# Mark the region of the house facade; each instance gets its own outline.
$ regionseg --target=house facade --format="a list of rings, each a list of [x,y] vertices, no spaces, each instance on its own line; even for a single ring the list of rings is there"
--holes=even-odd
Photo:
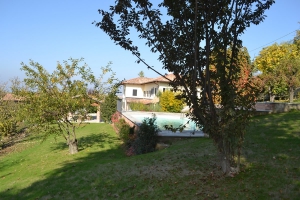
[[[173,88],[169,85],[170,81],[168,80],[174,80],[175,78],[174,74],[168,74],[167,73],[166,78],[162,76],[155,78],[140,77],[127,80],[123,81],[122,83],[123,87],[122,106],[122,111],[126,111],[130,110],[129,103],[134,102],[139,102],[145,104],[157,103],[159,100],[157,96],[158,92],[163,92],[167,90],[171,90]]]

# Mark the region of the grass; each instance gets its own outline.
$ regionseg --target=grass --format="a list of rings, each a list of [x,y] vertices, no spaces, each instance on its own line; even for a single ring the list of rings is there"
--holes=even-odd
[[[90,124],[79,131],[80,153],[69,156],[67,147],[63,140],[54,141],[51,137],[42,144],[39,137],[28,138],[14,147],[13,152],[0,156],[0,199],[300,199],[300,111],[295,111],[287,113],[267,115],[254,117],[248,130],[243,151],[242,164],[242,171],[234,177],[226,177],[221,174],[216,164],[216,151],[211,140],[206,138],[181,140],[173,143],[169,148],[157,152],[131,157],[126,157],[120,145],[120,141],[109,124]]]

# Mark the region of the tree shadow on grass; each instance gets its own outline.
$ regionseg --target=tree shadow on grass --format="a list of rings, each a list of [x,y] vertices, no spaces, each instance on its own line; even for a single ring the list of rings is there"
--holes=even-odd
[[[117,184],[116,182],[124,179],[123,174],[128,170],[136,171],[136,167],[129,160],[124,162],[125,157],[120,145],[115,144],[118,138],[100,131],[102,136],[97,135],[92,133],[79,139],[81,151],[78,154],[85,153],[86,156],[73,159],[71,162],[67,161],[62,163],[60,168],[49,171],[29,186],[21,190],[17,189],[12,186],[5,186],[6,190],[0,193],[1,199],[98,199],[104,196],[108,199],[120,198],[117,196],[107,196],[113,191],[123,191],[123,189],[114,188]],[[298,130],[294,123],[300,123],[300,112],[295,113],[287,113],[253,118],[254,121],[248,131],[246,137],[245,151],[250,150],[254,153],[245,154],[246,162],[250,163],[251,172],[249,171],[242,173],[230,181],[225,183],[216,181],[215,183],[230,187],[230,184],[240,186],[232,186],[241,197],[252,192],[254,198],[258,187],[265,188],[260,190],[264,198],[261,199],[280,197],[284,198],[288,196],[297,194],[292,190],[297,190],[297,182],[292,183],[293,180],[300,180],[300,176],[299,159],[299,148],[300,139],[297,134]],[[63,142],[53,146],[53,150],[67,150],[66,146]],[[103,150],[96,151],[88,153],[89,148],[96,147]],[[281,195],[280,189],[289,187],[292,188]],[[132,187],[127,185],[128,180],[124,180],[124,187],[126,189]],[[245,193],[239,189],[244,187],[248,190]],[[155,161],[155,164],[162,165],[164,161],[161,162]],[[114,171],[118,168],[126,168],[122,171]],[[110,148],[102,148],[104,143]],[[175,169],[175,176],[179,175]],[[154,184],[150,180],[149,186]],[[139,188],[139,192],[146,189]],[[248,183],[244,186],[241,182]],[[284,170],[288,167],[288,173]],[[201,160],[198,161],[199,165],[201,165]],[[270,197],[268,185],[270,186]],[[209,173],[210,168],[206,170]],[[145,182],[144,178],[141,182]],[[101,194],[104,190],[105,194]]]
[[[245,149],[249,148],[256,154],[259,156],[260,154],[265,155],[272,154],[271,160],[277,154],[286,154],[292,156],[290,157],[296,156],[295,151],[299,150],[300,136],[300,130],[299,126],[300,122],[300,111],[291,111],[291,112],[276,114],[271,114],[262,116],[254,117],[250,126],[247,131],[245,142]],[[256,159],[256,158],[249,156],[248,159]]]
[[[102,175],[97,171],[101,166],[114,161],[120,158],[120,150],[117,146],[116,148],[108,150],[101,152],[95,152],[89,153],[89,155],[83,158],[78,158],[71,162],[67,162],[61,163],[62,167],[58,169],[48,172],[44,174],[44,178],[39,177],[40,180],[32,183],[30,186],[20,190],[13,188],[13,186],[7,187],[5,191],[0,193],[1,199],[82,199],[77,195],[82,194],[85,198],[90,196],[88,193],[91,193],[94,188],[91,185],[97,177]]]
[[[98,176],[102,176],[98,172],[102,165],[115,162],[126,157],[121,146],[120,141],[117,137],[104,131],[99,131],[99,133],[91,133],[85,136],[79,137],[79,147],[80,151],[74,160],[74,155],[67,155],[60,153],[67,151],[66,143],[62,142],[53,143],[50,147],[51,151],[58,153],[58,154],[69,157],[60,163],[57,164],[62,167],[49,171],[45,171],[41,176],[43,177],[31,177],[38,180],[34,182],[29,186],[23,189],[14,188],[14,183],[6,186],[0,186],[3,188],[0,194],[0,199],[82,199],[78,196],[80,190],[86,198],[90,196],[86,193],[93,189],[90,183]],[[28,167],[24,167],[25,172],[32,173],[35,169],[29,169]],[[82,152],[85,156],[79,156]],[[17,178],[14,182],[18,182]],[[39,167],[37,170],[41,170]]]
[[[254,117],[245,137],[245,142],[243,150],[243,155],[245,158],[245,162],[248,163],[248,167],[255,175],[258,182],[264,183],[267,185],[274,181],[271,185],[274,187],[277,183],[282,188],[293,188],[285,191],[287,196],[284,196],[284,192],[274,192],[283,199],[288,196],[290,191],[300,189],[299,184],[297,187],[295,180],[300,180],[300,169],[299,165],[300,159],[300,125],[300,111],[292,111],[287,113],[271,114],[262,116]],[[281,180],[280,182],[275,180]]]
[[[271,114],[263,116],[254,117],[252,123],[247,132],[251,137],[252,142],[261,142],[266,145],[272,146],[280,150],[280,146],[288,146],[291,144],[299,144],[300,138],[300,130],[299,126],[300,122],[300,111],[291,111],[291,112],[275,114]]]
[[[91,148],[97,146],[95,147],[104,148],[105,146],[105,144],[115,144],[115,143],[120,140],[117,138],[112,136],[106,132],[103,132],[99,133],[94,133],[87,136],[81,137],[78,138],[78,150],[81,151],[82,151],[87,148]],[[68,148],[68,146],[66,142],[57,142],[50,148],[53,150],[64,150]]]

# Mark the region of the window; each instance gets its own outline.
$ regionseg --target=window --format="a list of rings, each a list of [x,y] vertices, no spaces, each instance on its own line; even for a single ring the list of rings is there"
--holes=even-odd
[[[166,88],[163,88],[163,92],[165,92]]]
[[[137,96],[137,89],[133,89],[132,97],[133,96]]]
[[[150,96],[154,95],[154,88],[151,88],[150,95]]]
[[[158,88],[154,88],[155,91],[154,92],[155,95],[157,95],[157,92]]]

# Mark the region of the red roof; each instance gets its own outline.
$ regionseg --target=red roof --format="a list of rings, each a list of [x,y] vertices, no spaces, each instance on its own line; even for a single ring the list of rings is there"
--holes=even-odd
[[[148,83],[157,82],[167,82],[165,83],[171,82],[168,79],[173,80],[175,79],[175,75],[173,74],[169,74],[165,75],[165,77],[161,76],[160,76],[156,78],[154,78],[140,77],[131,79],[123,81],[122,84],[137,84],[139,85]],[[167,79],[165,78],[169,78]]]
[[[166,74],[165,77],[161,76],[160,76],[156,78],[152,81],[150,82],[171,82],[167,79],[170,79],[172,82],[175,78],[175,75],[173,74]]]
[[[123,81],[122,84],[143,84],[148,82],[152,80],[154,78],[141,77],[137,77],[139,78],[135,78]]]
[[[7,93],[3,98],[3,100],[8,101],[21,101],[21,98],[19,98],[13,94],[9,93]]]
[[[159,101],[159,99],[157,98],[151,99],[137,98],[133,98],[127,97],[126,100],[128,103],[133,102],[145,104],[158,103]]]

